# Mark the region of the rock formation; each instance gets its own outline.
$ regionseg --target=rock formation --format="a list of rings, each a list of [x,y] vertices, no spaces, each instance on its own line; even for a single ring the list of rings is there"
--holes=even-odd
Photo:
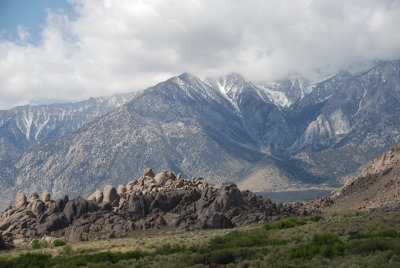
[[[393,147],[384,153],[375,161],[365,169],[362,173],[347,181],[343,187],[332,195],[332,203],[329,207],[336,209],[356,209],[372,211],[400,211],[400,144],[398,144]]]
[[[292,215],[306,215],[316,211],[306,211],[298,204],[277,204],[268,199],[248,191],[241,192],[234,183],[225,183],[219,188],[210,187],[203,178],[182,179],[180,174],[176,174],[170,171],[164,171],[155,175],[151,169],[146,169],[142,177],[116,189],[109,184],[102,190],[95,191],[87,200],[81,197],[70,200],[65,196],[56,200],[49,200],[47,193],[42,195],[45,200],[41,200],[32,195],[28,204],[24,200],[25,195],[22,191],[17,194],[15,205],[7,208],[0,216],[0,228],[6,240],[23,239],[27,240],[46,237],[61,238],[71,242],[115,236],[122,236],[128,231],[137,229],[156,228],[163,226],[175,226],[179,231],[206,228],[229,228],[234,226],[271,221]]]
[[[6,249],[6,246],[3,238],[0,232],[0,250],[2,250]]]

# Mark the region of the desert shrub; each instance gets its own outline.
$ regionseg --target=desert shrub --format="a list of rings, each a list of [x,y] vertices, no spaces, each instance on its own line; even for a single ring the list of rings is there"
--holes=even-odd
[[[63,248],[61,253],[64,255],[68,256],[72,254],[73,252],[72,247],[69,245],[65,245]]]
[[[35,239],[36,240],[32,240],[31,244],[31,248],[33,249],[48,248],[49,246],[48,242],[39,242],[39,240]]]
[[[267,230],[276,229],[285,229],[292,228],[298,226],[303,225],[307,223],[307,218],[301,218],[293,217],[289,217],[289,218],[279,220],[279,221],[275,222],[271,222],[264,224],[263,228]]]
[[[276,222],[269,222],[263,225],[264,230],[279,229],[285,229],[292,228],[294,227],[303,225],[310,221],[315,222],[317,222],[323,219],[323,216],[319,215],[314,215],[316,216],[302,217],[291,217],[284,219],[282,219]]]
[[[155,254],[160,255],[168,255],[176,253],[185,252],[187,249],[185,245],[179,246],[181,245],[175,245],[171,246],[170,244],[166,244],[156,249]]]
[[[267,232],[260,228],[248,231],[235,231],[228,234],[224,236],[217,236],[212,239],[209,243],[207,247],[212,250],[217,249],[239,248],[244,247],[257,247],[269,245],[285,244],[285,241],[277,239],[273,239],[269,238]]]
[[[400,248],[400,243],[395,238],[391,237],[368,237],[370,238],[359,239],[350,241],[349,245],[351,252],[356,253],[369,253],[377,251],[394,250],[399,250]]]
[[[63,240],[61,239],[57,239],[53,241],[53,246],[56,247],[65,246],[66,244],[67,243]]]
[[[184,254],[181,261],[189,266],[193,266],[197,264],[211,265],[210,254],[208,253],[202,252],[204,253],[190,253]]]
[[[311,216],[307,218],[308,220],[313,222],[317,222],[321,220],[323,220],[323,216],[319,215],[314,215],[316,216]]]
[[[39,240],[36,239],[32,241],[31,244],[31,248],[34,249],[39,249],[40,248],[40,244]]]
[[[299,258],[312,259],[313,257],[318,255],[327,258],[334,258],[332,257],[343,255],[346,247],[344,243],[340,240],[338,235],[328,232],[313,235],[312,240],[309,242],[301,244],[297,247],[293,248],[290,254],[291,258]]]
[[[395,238],[399,236],[396,230],[392,229],[386,229],[388,230],[383,230],[379,232],[378,232],[373,236],[378,237],[390,237]]]
[[[4,267],[46,267],[46,265],[51,258],[51,254],[40,254],[26,253],[20,255],[16,258],[5,263]]]
[[[212,263],[217,264],[226,264],[233,263],[235,260],[237,255],[235,254],[235,250],[231,249],[224,249],[220,250],[212,251],[211,258]]]
[[[361,233],[351,234],[348,239],[349,240],[362,239],[384,237],[390,237],[395,238],[399,236],[396,230],[392,229],[386,229],[388,230],[383,230],[378,232],[372,233],[371,232],[367,233]]]
[[[307,223],[306,219],[299,218],[293,217],[289,217],[289,218],[278,221],[277,224],[278,229],[283,229],[294,228],[292,227],[303,225]]]

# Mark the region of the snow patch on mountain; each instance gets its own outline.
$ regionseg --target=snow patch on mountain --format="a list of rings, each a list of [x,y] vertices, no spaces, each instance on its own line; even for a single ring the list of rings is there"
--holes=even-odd
[[[262,85],[261,84],[262,89],[268,96],[270,101],[279,106],[284,107],[288,107],[293,104],[292,103],[287,97],[284,92],[273,90],[267,87],[265,87]]]

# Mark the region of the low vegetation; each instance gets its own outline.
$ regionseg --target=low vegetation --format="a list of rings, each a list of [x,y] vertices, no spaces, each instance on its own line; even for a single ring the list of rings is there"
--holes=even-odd
[[[175,234],[169,234],[171,230],[152,231],[148,230],[132,232],[131,237],[72,244],[66,244],[61,240],[48,244],[34,240],[29,248],[25,246],[0,254],[0,267],[127,267],[186,267],[190,266],[203,267],[311,267],[400,267],[400,227],[398,223],[400,213],[369,214],[363,213],[347,213],[308,217],[293,217],[260,226],[250,226],[226,230],[207,230]]]

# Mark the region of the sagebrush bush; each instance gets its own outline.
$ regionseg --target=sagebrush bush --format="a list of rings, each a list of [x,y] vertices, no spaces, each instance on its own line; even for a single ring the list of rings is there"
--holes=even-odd
[[[57,239],[53,241],[53,245],[54,247],[58,247],[66,245],[66,242],[63,240],[61,239]]]
[[[317,222],[323,219],[323,216],[319,215],[314,215],[316,216],[311,216],[307,218],[309,220],[315,222]]]
[[[316,256],[321,256],[327,258],[332,258],[336,256],[339,256],[343,255],[346,248],[345,244],[340,240],[338,235],[328,232],[324,232],[319,234],[314,234],[311,241],[306,243],[301,244],[292,249],[290,254],[291,258],[300,258],[311,259]]]
[[[206,247],[212,250],[217,249],[237,248],[246,247],[253,247],[257,246],[257,247],[269,245],[285,244],[285,241],[277,239],[273,239],[268,237],[268,233],[264,230],[260,228],[248,231],[235,231],[228,234],[224,236],[217,236],[212,239]]]
[[[399,235],[396,230],[392,229],[388,229],[376,232],[361,233],[351,234],[348,239],[349,240],[362,239],[378,237],[390,237],[395,238],[399,237]]]
[[[303,225],[310,221],[316,222],[322,219],[323,219],[323,217],[319,215],[315,215],[317,216],[305,217],[304,218],[298,217],[291,217],[284,219],[282,219],[276,222],[271,222],[264,224],[263,228],[267,230],[276,229],[285,229],[292,228],[294,227]]]
[[[392,237],[367,237],[369,238],[351,240],[349,244],[351,251],[351,252],[355,253],[366,254],[377,251],[396,250],[400,250],[400,244],[398,240]]]
[[[48,242],[39,242],[39,240],[35,239],[36,240],[32,240],[31,244],[31,248],[33,249],[48,248],[49,246]]]

